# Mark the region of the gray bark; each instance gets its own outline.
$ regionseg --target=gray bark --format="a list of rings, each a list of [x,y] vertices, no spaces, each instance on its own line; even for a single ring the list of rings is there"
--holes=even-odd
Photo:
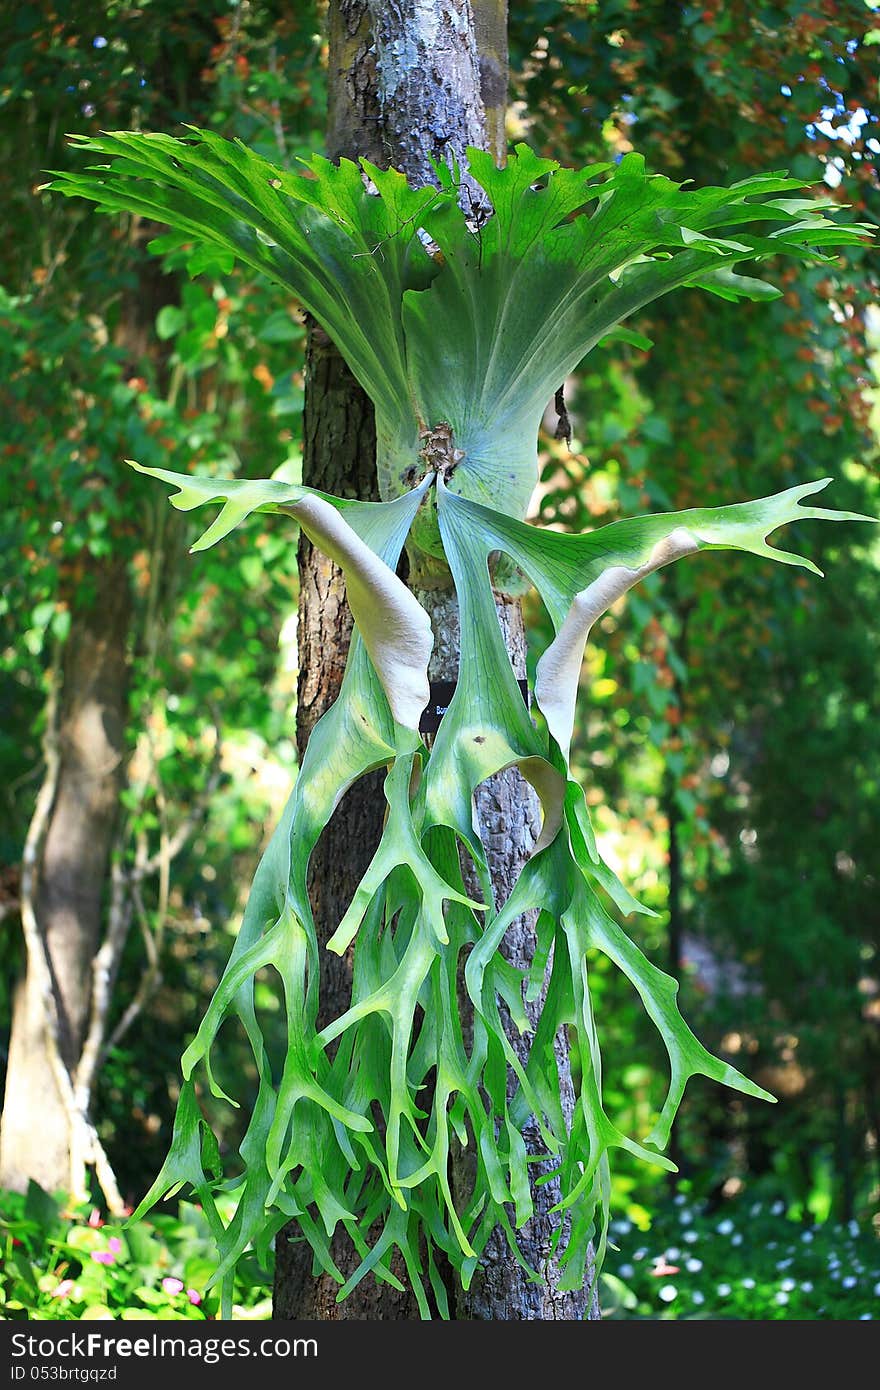
[[[376,499],[375,430],[372,406],[325,334],[313,326],[307,350],[303,467],[303,483],[340,495]],[[300,547],[299,658],[297,741],[301,759],[314,725],[337,696],[344,671],[352,627],[342,571],[303,537]],[[337,809],[317,844],[310,866],[310,894],[319,941],[325,943],[341,919],[381,835],[384,800],[381,774],[375,772],[357,782]],[[367,1278],[342,1304],[336,1302],[338,1286],[327,1274],[313,1274],[311,1252],[293,1223],[277,1236],[273,1316],[280,1319],[339,1320],[411,1319],[419,1316],[413,1296]],[[330,951],[321,951],[320,1028],[349,1007],[351,990],[351,952],[340,958]],[[348,1277],[361,1260],[341,1227],[332,1241],[333,1259]],[[368,47],[354,36],[361,63],[368,60]],[[357,82],[361,96],[369,89]]]
[[[466,165],[465,152],[468,146],[486,147],[486,121],[480,86],[480,74],[473,9],[468,0],[369,0],[377,58],[378,92],[387,162],[403,170],[412,185],[437,182],[431,159]]]
[[[559,1217],[550,1210],[562,1196],[557,1179],[536,1187],[533,1179],[534,1216],[517,1233],[520,1248],[528,1264],[543,1276],[540,1285],[529,1281],[511,1257],[503,1230],[495,1228],[468,1291],[457,1292],[457,1317],[470,1320],[578,1320],[600,1316],[595,1295],[589,1304],[585,1290],[560,1292],[560,1269],[550,1252],[552,1235]],[[476,804],[481,834],[492,873],[496,908],[500,908],[509,896],[539,834],[541,817],[537,794],[514,767],[487,780],[477,789]],[[435,630],[435,646],[430,666],[431,680],[456,680],[460,635],[457,599],[452,591],[416,591],[416,596],[431,614]],[[517,680],[525,678],[527,646],[520,601],[496,592],[496,611]],[[502,946],[506,958],[518,969],[527,970],[533,957],[535,914],[527,914],[510,925]],[[555,1045],[563,1112],[570,1125],[575,1103],[566,1039],[560,1032]],[[453,1185],[456,1192],[468,1193],[472,1184],[470,1150],[457,1150],[454,1154]],[[541,1153],[544,1147],[537,1124],[532,1118],[523,1131],[529,1153]],[[529,1043],[511,1023],[507,1034],[522,1063],[527,1061]],[[526,1005],[527,1014],[535,1024],[542,1008],[543,998]],[[479,898],[479,885],[464,867],[467,890]],[[551,1160],[532,1169],[536,1180],[554,1167]],[[463,987],[459,993],[464,1014],[469,1010]],[[509,1023],[502,1004],[502,1018]]]
[[[128,681],[127,640],[130,617],[130,595],[125,565],[114,561],[91,565],[96,597],[92,607],[75,613],[64,655],[58,743],[58,775],[36,876],[35,917],[50,970],[59,1049],[64,1067],[72,1074],[80,1056],[91,1006],[92,966],[100,935],[104,893],[123,768]],[[16,989],[0,1140],[0,1184],[22,1191],[31,1178],[49,1190],[68,1187],[71,1170],[71,1126],[50,1058],[45,1007],[37,969],[30,960],[26,976]]]
[[[437,182],[430,160],[463,163],[467,145],[490,146],[498,159],[503,158],[506,84],[506,4],[499,0],[338,0],[330,5],[328,151],[333,157],[365,155],[378,164],[402,168],[411,183]],[[468,1295],[456,1294],[455,1315],[463,1319],[574,1319],[599,1315],[583,1293],[559,1294],[558,1272],[547,1256],[555,1187],[535,1188],[536,1215],[522,1235],[526,1255],[546,1276],[540,1287],[527,1281],[496,1232]],[[364,435],[333,451],[332,465],[323,438],[340,410],[361,419],[370,406],[341,364],[333,368],[333,382],[346,384],[334,406],[313,374],[308,382],[304,483],[328,490],[367,497],[375,495],[375,444]],[[367,847],[378,842],[381,799],[371,788],[364,797],[346,798],[317,848],[313,889],[319,937],[325,941],[337,924],[367,862]],[[366,1279],[342,1305],[335,1304],[335,1287],[326,1277],[310,1278],[308,1253],[282,1236],[277,1241],[274,1315],[289,1318],[411,1318],[417,1316],[413,1300]],[[478,791],[478,810],[499,903],[508,895],[534,843],[539,816],[534,794],[515,769],[493,778]],[[329,624],[311,611],[323,592],[334,616],[343,584],[337,571],[305,552],[300,617],[302,672],[314,660],[323,672],[300,720],[301,734],[336,696],[351,626]],[[415,592],[432,618],[436,639],[433,676],[455,679],[458,666],[458,614],[450,579],[440,587]],[[497,609],[517,675],[525,672],[525,638],[520,603],[498,594]],[[351,968],[344,961],[329,967],[326,1002],[335,1012],[347,999]],[[525,920],[509,931],[505,948],[513,962],[525,965],[533,948],[531,923]],[[559,1066],[564,1098],[573,1103],[567,1050],[559,1039]],[[346,1273],[354,1257],[340,1237],[333,1251]],[[466,1181],[465,1156],[457,1157],[459,1181]],[[485,45],[481,63],[475,13]]]

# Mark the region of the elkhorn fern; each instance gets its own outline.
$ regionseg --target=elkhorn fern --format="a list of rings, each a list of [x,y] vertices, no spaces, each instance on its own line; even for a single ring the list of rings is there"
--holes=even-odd
[[[537,478],[537,426],[557,384],[634,311],[678,286],[695,286],[733,300],[771,298],[777,291],[737,268],[781,253],[813,261],[865,234],[828,217],[830,207],[781,174],[760,175],[726,188],[688,189],[646,171],[639,155],[575,172],[519,146],[503,170],[476,149],[467,158],[490,211],[464,215],[455,174],[438,166],[438,187],[410,188],[400,173],[313,157],[301,176],[277,169],[239,144],[196,130],[182,141],[163,135],[113,133],[78,143],[109,160],[84,173],[60,173],[49,187],[168,224],[177,243],[195,241],[270,278],[296,296],[330,334],[376,407],[380,504],[344,501],[280,483],[202,479],[145,469],[179,490],[172,500],[182,510],[220,499],[225,507],[195,548],[215,543],[255,510],[288,512],[344,568],[356,627],[340,696],[314,730],[289,804],[258,869],[233,954],[199,1031],[183,1056],[184,1081],[169,1157],[138,1214],[185,1183],[199,1195],[217,1238],[224,1284],[249,1243],[262,1247],[292,1219],[344,1296],[368,1273],[396,1285],[391,1254],[398,1248],[422,1312],[449,1310],[436,1259],[441,1253],[467,1285],[492,1229],[501,1224],[518,1259],[516,1232],[533,1211],[523,1131],[532,1115],[562,1189],[555,1251],[569,1288],[584,1283],[590,1241],[604,1253],[611,1150],[621,1148],[668,1168],[662,1153],[688,1078],[702,1074],[754,1097],[772,1098],[697,1042],[676,1008],[677,983],[651,964],[608,911],[644,912],[598,855],[583,792],[570,775],[568,755],[583,646],[597,616],[645,574],[684,555],[730,547],[813,569],[809,561],[768,547],[767,533],[794,518],[858,519],[798,504],[824,481],[745,504],[622,521],[581,537],[542,531],[521,521]],[[328,947],[341,954],[354,942],[351,1006],[318,1033],[319,951],[307,890],[308,859],[335,806],[358,777],[385,767],[386,822],[379,847]],[[586,960],[590,949],[603,951],[632,982],[668,1048],[671,1073],[667,1102],[644,1143],[624,1134],[605,1111]],[[211,1049],[226,1017],[236,1016],[252,1047],[260,1084],[244,1142],[235,1216],[224,1226],[212,1197],[221,1179],[216,1144],[197,1104],[196,1075],[222,1097],[211,1070]],[[405,543],[418,562],[448,565],[461,609],[461,665],[455,694],[430,750],[418,734],[431,642],[428,618],[394,573]],[[516,763],[542,797],[543,833],[507,902],[496,913],[489,866],[473,807],[480,782]],[[499,551],[538,589],[557,634],[540,661],[534,699],[545,720],[536,728],[520,695],[497,622],[488,562]],[[284,990],[289,1050],[274,1070],[254,1010],[255,973],[271,964]],[[580,1081],[574,1118],[567,1123],[560,1098],[553,1039],[564,1026],[578,1054]],[[526,912],[536,912],[534,964],[516,970],[500,951],[508,925]],[[363,1259],[347,1283],[333,1261],[329,1240],[341,1222]],[[523,1005],[547,991],[524,1063],[505,1031],[503,1012],[524,1035],[531,1028]],[[451,1142],[473,1146],[473,1189],[452,1194]],[[483,901],[464,890],[460,846],[474,861]],[[464,1023],[458,984],[463,971],[473,1020]]]

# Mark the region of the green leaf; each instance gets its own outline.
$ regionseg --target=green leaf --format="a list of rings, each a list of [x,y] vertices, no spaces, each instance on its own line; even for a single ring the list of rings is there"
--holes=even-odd
[[[162,340],[167,340],[175,336],[186,323],[186,317],[184,313],[179,307],[172,305],[164,305],[156,317],[156,334]]]
[[[292,319],[289,313],[284,310],[278,310],[269,316],[257,334],[259,341],[270,343],[281,343],[299,341],[303,333],[303,326]]]
[[[824,248],[859,244],[867,229],[833,222],[827,201],[775,196],[800,191],[800,182],[776,174],[755,176],[728,188],[688,188],[647,172],[641,155],[629,153],[616,165],[567,170],[519,145],[501,170],[484,151],[467,151],[471,174],[485,193],[493,215],[469,218],[460,206],[457,179],[438,165],[439,187],[410,188],[401,173],[311,157],[302,176],[280,170],[240,144],[194,128],[184,141],[160,134],[119,132],[73,139],[77,147],[110,160],[82,172],[60,171],[47,187],[91,199],[105,212],[129,211],[169,224],[177,239],[191,240],[211,254],[231,255],[292,292],[329,333],[376,407],[380,495],[393,497],[410,487],[422,433],[445,422],[463,455],[449,484],[455,491],[514,515],[524,516],[537,476],[537,435],[541,417],[556,388],[585,355],[636,311],[680,285],[700,286],[729,299],[773,297],[775,289],[733,271],[738,264],[784,254],[807,260],[824,259]],[[418,527],[421,545],[432,549],[428,517]],[[431,256],[420,240],[426,232],[440,251]]]
[[[378,480],[385,504],[344,501],[284,482],[210,479],[140,468],[177,489],[172,503],[183,511],[217,501],[221,512],[192,548],[207,549],[257,510],[290,514],[344,571],[355,627],[339,697],[315,727],[285,813],[260,863],[230,959],[205,1017],[182,1059],[184,1079],[168,1158],[138,1212],[184,1185],[194,1191],[217,1242],[222,1316],[230,1317],[232,1272],[250,1246],[263,1259],[274,1236],[292,1219],[343,1299],[366,1276],[401,1287],[392,1265],[399,1256],[423,1317],[430,1316],[429,1285],[441,1309],[449,1307],[437,1270],[446,1263],[466,1286],[497,1227],[529,1278],[541,1280],[519,1251],[515,1226],[532,1215],[531,1163],[552,1156],[559,1222],[551,1241],[567,1289],[584,1286],[591,1245],[601,1266],[607,1232],[612,1156],[617,1149],[671,1169],[659,1152],[690,1077],[703,1074],[753,1097],[767,1094],[701,1046],[678,1011],[675,981],[655,968],[610,913],[644,911],[600,858],[583,792],[569,776],[568,751],[583,646],[598,615],[661,564],[701,550],[732,548],[815,569],[809,561],[766,544],[773,528],[799,518],[857,519],[799,504],[825,483],[808,484],[756,502],[623,521],[584,536],[542,531],[521,521],[537,475],[536,433],[548,399],[588,350],[607,339],[647,344],[620,323],[676,286],[698,286],[731,299],[774,293],[738,268],[780,254],[821,262],[830,246],[858,244],[865,229],[839,226],[786,175],[757,175],[729,188],[690,189],[649,173],[636,153],[614,165],[567,171],[520,145],[502,170],[476,149],[468,157],[492,214],[464,215],[457,172],[437,166],[438,188],[410,189],[400,173],[311,158],[302,177],[278,170],[240,145],[197,130],[185,140],[122,132],[79,142],[111,163],[55,177],[58,190],[168,223],[167,250],[191,241],[208,256],[234,257],[292,291],[333,337],[376,406]],[[324,1020],[319,949],[309,892],[310,857],[335,808],[360,777],[382,768],[388,811],[380,843],[330,941],[353,962],[349,1006]],[[631,981],[667,1047],[671,1072],[666,1102],[650,1137],[627,1135],[606,1108],[589,962],[599,950]],[[454,697],[430,749],[417,734],[432,640],[427,616],[395,574],[406,538],[446,562],[459,600],[460,666]],[[501,904],[474,811],[475,792],[489,776],[515,765],[537,790],[544,811],[541,835],[513,890]],[[498,622],[491,577],[498,554],[535,584],[556,634],[538,664],[536,700],[545,719],[534,722],[517,685]],[[222,1184],[219,1149],[200,1110],[197,1086],[230,1103],[212,1064],[221,1028],[242,1030],[258,1081],[233,1182]],[[278,978],[288,1038],[283,1057],[270,1057],[256,1010],[255,977],[269,970]],[[576,1046],[580,1079],[571,1117],[560,1099],[556,1043],[563,1029]],[[537,918],[535,959],[519,968],[504,954],[505,933],[526,913]],[[470,1193],[452,1193],[451,1142],[472,1145]],[[333,1257],[333,1237],[342,1226],[361,1260],[347,1280]],[[479,886],[465,891],[460,854],[466,848]],[[232,1215],[221,1220],[214,1193],[224,1185]],[[271,318],[262,332],[286,335],[290,321]],[[474,1012],[462,1015],[462,977]],[[547,984],[539,1017],[528,1012]]]
[[[619,343],[623,343],[637,348],[647,352],[653,345],[653,341],[644,335],[633,330],[621,326],[617,326],[599,340],[598,346],[603,348]]]
[[[218,518],[190,549],[198,552],[215,544],[255,511],[285,511],[296,519],[311,540],[344,570],[348,604],[387,696],[395,719],[407,728],[416,729],[429,696],[427,666],[433,644],[429,618],[411,593],[342,515],[363,516],[370,504],[347,503],[302,487],[275,480],[204,479],[129,463],[135,470],[158,478],[179,490],[170,500],[177,509],[187,511],[209,502],[224,501]],[[403,507],[415,511],[428,484],[427,479]]]
[[[537,475],[535,443],[541,417],[556,388],[590,350],[631,314],[680,285],[699,283],[731,297],[776,294],[732,273],[730,266],[782,252],[810,258],[813,241],[827,236],[839,246],[858,242],[864,231],[831,224],[818,204],[805,226],[803,246],[782,240],[780,231],[800,218],[777,204],[768,211],[775,226],[769,234],[754,234],[749,224],[764,217],[766,196],[802,187],[797,181],[773,176],[756,177],[731,188],[686,189],[661,176],[649,176],[639,155],[629,154],[613,169],[564,170],[520,145],[503,170],[496,169],[488,155],[468,151],[472,173],[485,191],[495,213],[481,228],[470,230],[454,204],[442,203],[428,209],[424,222],[443,253],[445,267],[425,291],[405,295],[404,318],[410,371],[421,415],[428,421],[447,420],[465,456],[449,483],[451,490],[515,515],[524,515]]]
[[[654,966],[602,905],[607,896],[623,914],[643,910],[599,857],[582,790],[568,776],[565,732],[538,680],[548,727],[533,724],[514,677],[496,616],[488,558],[504,553],[534,582],[549,612],[560,644],[571,626],[573,686],[588,619],[661,562],[703,549],[736,548],[809,566],[809,562],[766,545],[773,527],[801,517],[849,519],[853,516],[799,505],[823,484],[808,484],[756,502],[620,522],[583,537],[539,530],[455,494],[437,477],[437,521],[458,596],[462,638],[457,689],[430,750],[393,715],[359,630],[355,631],[339,698],[315,728],[287,808],[259,867],[232,954],[208,1013],[183,1058],[184,1082],[169,1159],[140,1210],[185,1182],[195,1190],[216,1235],[226,1310],[232,1269],[252,1241],[262,1250],[286,1221],[295,1220],[319,1267],[339,1283],[342,1299],[368,1274],[396,1285],[390,1262],[398,1249],[423,1316],[430,1315],[424,1281],[440,1251],[466,1285],[492,1231],[499,1225],[525,1268],[510,1215],[523,1224],[533,1209],[525,1131],[533,1117],[560,1190],[556,1252],[567,1288],[584,1284],[591,1241],[600,1265],[606,1239],[611,1157],[621,1147],[644,1162],[673,1166],[659,1153],[690,1077],[703,1074],[755,1098],[768,1095],[700,1044],[677,1009],[677,983]],[[353,955],[351,1004],[317,1031],[321,969],[308,888],[310,854],[337,804],[359,776],[384,766],[387,815],[381,842],[329,944]],[[591,1000],[588,959],[598,949],[632,982],[667,1049],[671,1070],[666,1103],[648,1139],[627,1135],[607,1112],[602,1094],[600,1044]],[[242,1169],[232,1219],[224,1227],[213,1201],[218,1153],[195,1101],[195,1077],[201,1073],[217,1097],[224,1096],[211,1068],[218,1031],[237,1018],[252,1049],[260,1090],[241,1147]],[[473,794],[484,779],[514,763],[537,786],[545,809],[543,834],[510,895],[497,911],[488,858],[473,817]],[[391,575],[431,480],[390,504],[329,502]],[[211,499],[226,503],[215,536],[257,507],[293,509],[316,498],[280,482],[233,485],[160,473],[186,507]],[[255,1007],[255,975],[272,967],[283,988],[288,1044],[280,1074],[271,1068]],[[568,1122],[559,1095],[555,1039],[563,1028],[577,1044],[580,1077],[575,1114]],[[529,912],[537,915],[536,959],[525,969],[514,968],[502,950],[507,929]],[[450,1137],[473,1143],[474,1197],[456,1202],[450,1183]],[[347,1282],[333,1259],[329,1242],[342,1224],[361,1259]],[[482,903],[463,890],[458,844],[465,843],[476,867]],[[538,997],[548,966],[550,975],[540,1016],[533,1028],[523,1002]],[[472,1023],[461,1018],[461,972],[475,1012]],[[519,1029],[519,1046],[508,1037],[505,1016]]]
[[[27,1186],[24,1209],[25,1218],[36,1223],[40,1227],[45,1230],[51,1229],[57,1218],[60,1208],[59,1202],[35,1181],[30,1179]]]
[[[776,286],[755,278],[741,275],[726,267],[702,272],[687,283],[693,287],[705,289],[719,297],[730,302],[746,299],[757,301],[769,301],[780,297],[782,292]]]
[[[407,379],[400,313],[404,287],[428,274],[431,263],[416,237],[424,208],[449,195],[430,188],[411,190],[401,174],[368,169],[379,196],[370,196],[357,165],[343,159],[338,166],[317,155],[305,162],[305,174],[297,175],[275,167],[238,142],[226,140],[208,131],[192,129],[185,141],[154,133],[114,132],[92,138],[72,137],[79,148],[110,160],[81,173],[60,171],[48,186],[70,196],[90,197],[104,213],[133,212],[165,224],[210,252],[229,255],[293,293],[330,334],[381,413],[385,448],[405,449],[404,468],[412,462],[419,446]]]
[[[188,255],[186,265],[188,275],[193,278],[201,274],[221,277],[229,275],[233,270],[235,262],[235,254],[218,247],[208,246],[197,248]]]
[[[565,535],[526,525],[459,498],[440,484],[444,507],[461,515],[461,534],[479,535],[486,551],[501,550],[533,580],[548,610],[557,636],[538,662],[535,695],[556,740],[566,757],[574,718],[575,699],[585,643],[596,619],[645,576],[680,556],[706,549],[737,549],[821,573],[811,560],[768,545],[766,537],[774,529],[793,520],[815,518],[833,521],[873,520],[856,514],[799,505],[802,499],[828,486],[828,478],[752,502],[620,521],[583,536]]]

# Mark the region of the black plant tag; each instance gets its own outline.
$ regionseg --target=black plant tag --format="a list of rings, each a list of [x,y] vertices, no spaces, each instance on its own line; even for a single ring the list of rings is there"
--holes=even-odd
[[[450,704],[456,688],[456,682],[450,680],[430,681],[430,695],[428,703],[421,716],[419,726],[419,733],[435,733],[439,728],[440,723]],[[528,706],[528,682],[522,678],[518,683],[524,701]]]

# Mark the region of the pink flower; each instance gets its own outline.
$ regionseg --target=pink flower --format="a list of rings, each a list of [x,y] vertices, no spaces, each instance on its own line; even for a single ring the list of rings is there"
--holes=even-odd
[[[197,1306],[201,1304],[202,1299],[198,1291],[190,1287],[186,1292],[190,1303]]]
[[[74,1287],[74,1281],[69,1278],[62,1280],[52,1292],[51,1297],[56,1298],[65,1298],[70,1295]]]
[[[118,1254],[122,1249],[122,1242],[120,1238],[115,1236],[108,1239],[108,1249],[115,1254]]]
[[[114,1265],[116,1258],[115,1252],[109,1251],[95,1251],[91,1252],[91,1258],[94,1262],[105,1265]]]
[[[175,1277],[168,1276],[162,1279],[162,1287],[164,1291],[170,1295],[175,1295],[181,1292],[184,1288],[183,1281]]]
[[[93,1208],[88,1219],[89,1226],[93,1228],[99,1228],[104,1225],[104,1223],[97,1208]]]

